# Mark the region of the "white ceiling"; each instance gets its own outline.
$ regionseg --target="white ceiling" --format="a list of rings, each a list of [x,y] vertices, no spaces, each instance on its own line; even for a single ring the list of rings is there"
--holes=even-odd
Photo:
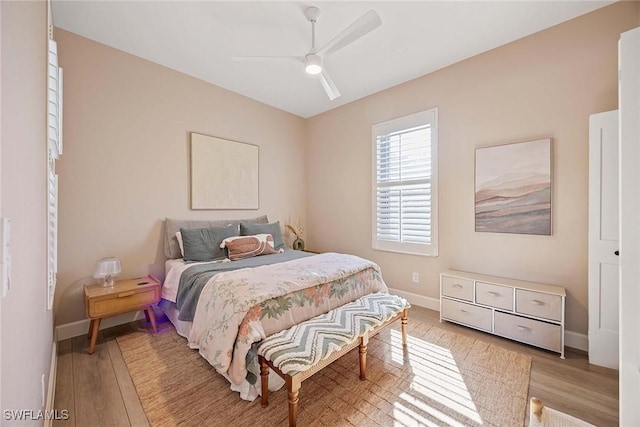
[[[314,0],[306,2],[276,1],[53,1],[53,19],[56,26],[214,84],[278,108],[306,118],[426,74],[604,6],[613,1],[387,1],[383,2]],[[317,25],[317,46],[322,46],[371,8],[381,16],[382,26],[327,58],[324,64],[343,96],[332,101],[328,99],[317,78],[305,74],[302,63],[284,61],[264,62],[232,62],[232,56],[259,55],[305,55],[310,49],[310,25],[302,12],[312,4],[322,10]]]

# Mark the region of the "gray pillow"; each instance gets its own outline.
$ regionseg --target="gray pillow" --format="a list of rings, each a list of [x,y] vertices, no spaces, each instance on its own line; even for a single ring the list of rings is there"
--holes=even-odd
[[[275,221],[274,223],[260,224],[244,223],[240,223],[240,236],[247,236],[259,234],[269,234],[273,237],[274,243],[274,247],[277,249],[285,248],[284,240],[281,232],[280,223]]]
[[[239,232],[237,224],[225,227],[215,227],[196,229],[191,229],[181,228],[184,252],[184,261],[207,261],[220,260],[226,258],[226,251],[219,246],[225,238],[238,236]]]
[[[236,219],[232,220],[183,220],[166,218],[165,225],[164,254],[169,259],[174,259],[182,257],[175,233],[179,231],[183,228],[188,229],[192,229],[216,227],[224,227],[230,225],[237,225],[241,222],[250,223],[268,223],[267,215],[263,215],[255,218],[245,219],[240,220]]]

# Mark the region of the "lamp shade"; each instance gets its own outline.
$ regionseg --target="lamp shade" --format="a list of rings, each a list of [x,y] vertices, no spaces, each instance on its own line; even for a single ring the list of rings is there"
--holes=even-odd
[[[103,286],[112,286],[114,277],[121,272],[121,264],[119,259],[114,257],[107,257],[109,258],[104,258],[97,261],[96,266],[93,277],[97,279],[103,279]]]

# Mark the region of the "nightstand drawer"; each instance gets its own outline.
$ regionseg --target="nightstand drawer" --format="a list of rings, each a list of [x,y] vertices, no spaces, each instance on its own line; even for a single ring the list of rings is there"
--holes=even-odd
[[[516,289],[516,312],[529,315],[558,321],[562,321],[562,296],[521,289]]]
[[[447,319],[490,332],[492,329],[492,310],[490,309],[452,300],[446,298],[442,298],[441,303],[441,317]]]
[[[442,284],[442,295],[465,300],[469,301],[473,301],[473,280],[464,279],[453,277],[445,276],[441,276]]]
[[[476,303],[490,306],[508,310],[513,310],[513,288],[480,282],[476,282]]]
[[[142,292],[136,292],[133,290],[114,293],[111,298],[106,299],[89,301],[89,307],[88,314],[90,318],[109,316],[134,310],[146,307],[155,303],[160,299],[156,289],[150,289]]]
[[[495,314],[495,328],[494,333],[512,339],[541,347],[558,352],[562,352],[561,343],[561,326],[556,324],[552,324],[496,311]]]

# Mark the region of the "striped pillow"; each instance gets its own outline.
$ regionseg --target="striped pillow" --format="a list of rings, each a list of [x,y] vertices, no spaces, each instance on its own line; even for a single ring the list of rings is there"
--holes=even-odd
[[[256,234],[258,235],[246,236],[242,236],[230,237],[223,240],[220,247],[228,249],[228,256],[231,261],[233,261],[256,256],[279,253],[283,252],[283,249],[276,250],[274,247],[274,241],[271,234]]]

